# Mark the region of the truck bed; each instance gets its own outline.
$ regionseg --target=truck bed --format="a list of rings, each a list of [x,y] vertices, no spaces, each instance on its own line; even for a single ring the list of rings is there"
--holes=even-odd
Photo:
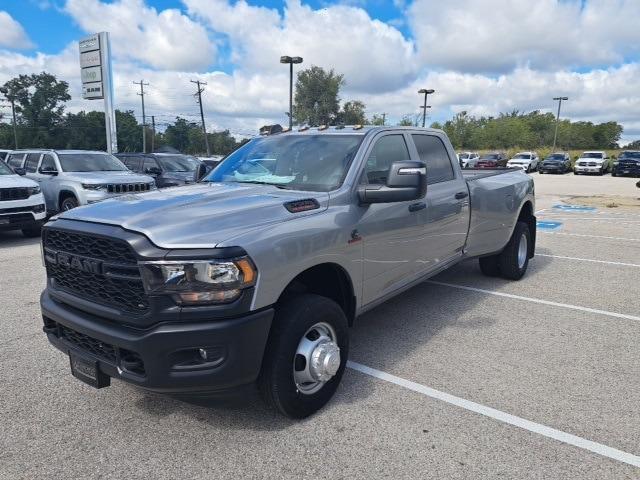
[[[533,179],[519,168],[497,168],[495,169],[466,169],[462,171],[468,187],[470,196],[470,223],[465,252],[466,256],[479,256],[494,253],[501,250],[507,243],[517,222],[521,207],[521,200],[529,193],[533,193]]]

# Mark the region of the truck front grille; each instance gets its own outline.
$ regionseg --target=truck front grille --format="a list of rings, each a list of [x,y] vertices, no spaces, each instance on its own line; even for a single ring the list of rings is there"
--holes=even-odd
[[[120,310],[140,315],[149,311],[148,298],[144,290],[135,254],[129,245],[122,240],[91,236],[84,234],[47,228],[44,233],[44,249],[47,274],[52,281],[53,287],[81,298]]]
[[[108,193],[122,193],[141,192],[145,192],[151,190],[151,183],[131,183],[129,184],[107,184],[106,187]]]
[[[15,187],[13,188],[4,188],[0,189],[0,201],[23,200],[29,198],[30,194],[28,188],[24,187]]]

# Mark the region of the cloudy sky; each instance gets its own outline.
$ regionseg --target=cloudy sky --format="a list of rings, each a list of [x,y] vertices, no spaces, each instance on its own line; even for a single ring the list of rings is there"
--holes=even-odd
[[[502,111],[554,110],[552,96],[570,96],[562,115],[574,120],[619,121],[625,126],[624,142],[640,138],[640,0],[343,0],[228,1],[224,0],[0,0],[0,84],[20,73],[48,71],[69,82],[72,99],[68,110],[102,109],[102,102],[81,100],[77,39],[100,30],[111,32],[117,108],[132,109],[140,116],[140,99],[133,81],[148,81],[147,113],[165,124],[177,115],[198,119],[192,79],[207,81],[203,102],[209,130],[228,128],[236,134],[249,134],[265,123],[285,123],[288,98],[288,68],[278,63],[281,54],[304,56],[304,66],[317,65],[344,73],[346,82],[342,100],[361,99],[366,103],[368,115],[385,112],[392,123],[419,110],[418,88],[435,88],[436,94],[430,99],[432,120],[445,120],[463,109],[475,115],[494,115]]]

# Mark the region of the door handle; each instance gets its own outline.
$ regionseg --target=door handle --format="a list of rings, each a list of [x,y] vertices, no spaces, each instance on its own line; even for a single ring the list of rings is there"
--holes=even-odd
[[[455,198],[459,200],[462,199],[466,198],[468,196],[468,192],[464,191],[465,192],[459,192],[455,194]]]
[[[420,202],[418,203],[410,204],[408,208],[410,212],[415,212],[423,209],[426,208],[426,203],[422,202]]]

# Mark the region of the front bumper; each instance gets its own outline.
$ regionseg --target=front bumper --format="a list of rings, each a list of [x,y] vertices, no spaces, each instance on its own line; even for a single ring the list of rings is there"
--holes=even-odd
[[[574,168],[574,171],[580,173],[599,173],[604,171],[604,166],[600,165],[601,166],[578,166],[577,164]]]
[[[187,322],[165,322],[143,330],[127,327],[55,301],[46,289],[41,296],[41,305],[44,323],[44,331],[52,344],[65,353],[73,352],[98,362],[98,367],[104,374],[156,392],[176,394],[194,394],[209,393],[229,390],[254,382],[258,376],[273,316],[273,308],[266,309],[234,318]],[[198,353],[200,348],[208,350],[207,360],[198,362]]]
[[[624,175],[636,176],[640,175],[640,162],[635,164],[618,164],[615,168],[616,174],[619,176],[626,176]]]
[[[44,223],[46,215],[44,203],[33,206],[6,208],[0,208],[0,231],[17,230],[27,228],[35,227]]]

